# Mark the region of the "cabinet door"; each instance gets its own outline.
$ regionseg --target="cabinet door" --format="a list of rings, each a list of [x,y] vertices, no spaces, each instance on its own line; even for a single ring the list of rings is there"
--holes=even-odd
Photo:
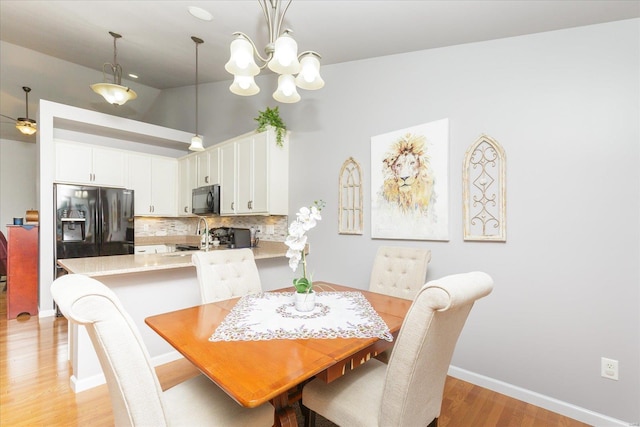
[[[55,142],[55,163],[56,167],[55,172],[56,181],[89,184],[93,184],[92,179],[92,148],[84,144],[69,144],[61,142]]]
[[[178,215],[191,215],[192,211],[192,189],[196,187],[197,177],[197,161],[196,156],[189,156],[179,160],[178,167]]]
[[[253,137],[236,141],[237,149],[236,151],[237,157],[236,163],[237,167],[236,179],[237,177],[237,199],[238,205],[236,209],[236,213],[241,214],[252,213],[253,195],[252,181],[253,177]]]
[[[125,172],[126,156],[123,151],[94,147],[92,155],[93,175],[93,184],[98,185],[124,187],[126,175]]]
[[[269,209],[269,186],[270,182],[268,174],[271,160],[269,155],[268,144],[269,142],[268,135],[266,132],[255,135],[253,143],[252,160],[252,201],[251,205],[253,213],[268,213]]]
[[[210,184],[220,184],[220,159],[219,148],[208,149],[209,159]]]
[[[143,155],[131,154],[129,157],[129,187],[134,190],[134,205],[135,215],[142,215],[151,214],[153,209],[151,194],[151,157]]]
[[[207,151],[196,154],[197,168],[197,187],[207,186],[211,184],[209,160],[209,152]]]
[[[235,214],[236,201],[235,197],[236,191],[236,156],[235,152],[236,144],[226,144],[221,147],[219,152],[220,160],[220,181],[221,191],[220,195],[221,215],[226,215]]]
[[[153,157],[151,165],[151,194],[153,214],[158,215],[173,216],[176,214],[177,180],[177,160],[173,159],[157,157]]]

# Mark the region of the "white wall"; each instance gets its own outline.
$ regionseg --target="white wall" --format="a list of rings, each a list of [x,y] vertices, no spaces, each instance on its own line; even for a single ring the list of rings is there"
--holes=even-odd
[[[309,262],[315,278],[366,287],[375,250],[381,244],[427,247],[433,250],[428,279],[462,271],[483,270],[494,276],[495,292],[474,307],[453,359],[454,366],[488,378],[490,383],[596,425],[611,425],[640,422],[640,295],[639,291],[640,227],[639,125],[640,19],[327,66],[323,69],[326,88],[310,93],[302,91],[302,102],[279,107],[291,132],[290,213],[320,197],[327,202],[322,222],[310,234],[312,253]],[[450,119],[450,242],[373,240],[369,231],[370,187],[365,189],[365,235],[358,236],[337,235],[337,178],[342,163],[351,155],[363,165],[366,187],[370,180],[370,136],[444,118]],[[507,152],[507,243],[463,242],[462,235],[461,165],[466,148],[483,132],[500,142]],[[229,94],[228,83],[201,86],[200,121],[207,145],[253,128],[256,111],[277,104],[269,97],[274,88],[263,87],[258,97],[242,98]],[[187,103],[192,87],[163,92],[146,119],[169,127],[186,113],[178,98]],[[620,360],[620,381],[600,378],[601,356]],[[259,76],[258,85],[274,84],[274,76]]]
[[[0,231],[7,235],[6,224],[12,224],[14,217],[25,217],[27,210],[36,209],[38,205],[36,194],[36,172],[37,168],[36,153],[36,145],[31,143],[0,139]]]

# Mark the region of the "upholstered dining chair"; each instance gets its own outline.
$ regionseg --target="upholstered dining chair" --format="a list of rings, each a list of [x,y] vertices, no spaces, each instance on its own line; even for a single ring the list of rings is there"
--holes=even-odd
[[[405,318],[388,365],[373,358],[355,370],[328,384],[316,378],[303,388],[302,403],[309,411],[305,425],[314,426],[316,413],[341,426],[437,426],[446,376],[457,340],[474,302],[490,293],[493,287],[493,280],[486,273],[473,272],[449,276],[429,282],[420,289]]]
[[[262,291],[262,286],[252,250],[245,248],[232,250],[215,250],[207,252],[197,252],[192,255],[192,261],[196,268],[198,281],[200,286],[201,296],[203,304],[245,295]]]
[[[52,296],[63,315],[70,321],[85,326],[95,349],[107,381],[116,426],[163,426],[167,425],[198,426],[210,425],[231,426],[272,426],[274,418],[274,408],[268,403],[252,409],[243,408],[214,383],[202,375],[187,380],[163,392],[137,327],[124,309],[116,295],[106,286],[94,279],[81,275],[65,275],[55,280],[51,287]]]
[[[376,254],[371,272],[369,290],[375,292],[406,299],[412,300],[425,283],[428,265],[431,259],[431,250],[420,248],[402,247],[380,246]]]

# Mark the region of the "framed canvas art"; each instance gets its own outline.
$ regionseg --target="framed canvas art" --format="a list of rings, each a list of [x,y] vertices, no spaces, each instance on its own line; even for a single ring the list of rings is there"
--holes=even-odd
[[[372,238],[449,241],[448,161],[449,153],[449,131],[448,118],[372,137],[371,142],[371,216]]]

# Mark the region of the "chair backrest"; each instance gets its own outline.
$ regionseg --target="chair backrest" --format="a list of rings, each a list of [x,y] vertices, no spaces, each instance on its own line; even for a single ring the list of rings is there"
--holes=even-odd
[[[373,265],[370,280],[370,291],[412,300],[424,284],[426,279],[428,264],[431,258],[431,250],[420,248],[400,247],[380,246],[378,250]]]
[[[449,276],[429,282],[422,287],[408,311],[395,344],[387,369],[382,402],[379,415],[380,425],[426,425],[440,415],[445,380],[457,340],[475,300],[487,295],[493,290],[493,282],[490,276],[480,271]]]
[[[262,291],[262,286],[252,250],[245,248],[230,250],[215,250],[207,252],[197,252],[192,255],[192,261],[196,268],[198,281],[200,286],[201,296],[203,304],[245,295]]]
[[[55,280],[51,287],[51,293],[61,312],[69,321],[84,325],[96,351],[108,385],[116,426],[148,425],[163,426],[167,424],[165,407],[163,401],[161,387],[140,334],[133,321],[123,308],[117,296],[106,286],[94,279],[81,275],[65,275]]]

